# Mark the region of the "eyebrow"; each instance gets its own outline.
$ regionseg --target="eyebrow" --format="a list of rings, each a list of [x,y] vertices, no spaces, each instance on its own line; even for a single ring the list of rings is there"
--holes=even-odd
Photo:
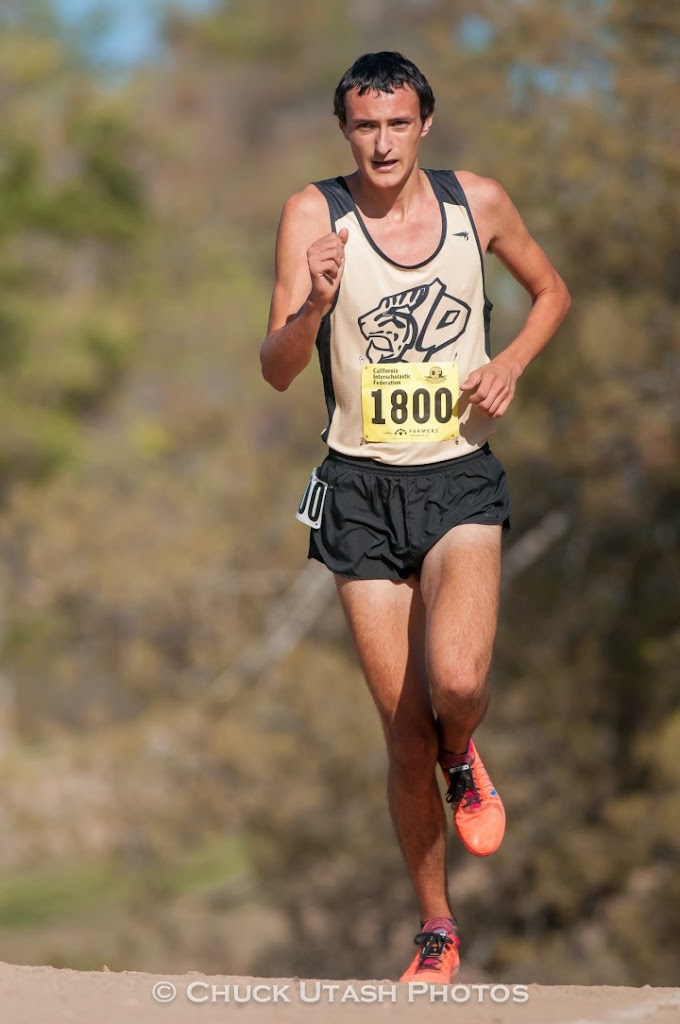
[[[414,122],[416,118],[412,115],[403,114],[405,115],[397,115],[387,119],[388,124],[405,121],[410,122]],[[368,124],[372,125],[380,123],[377,120],[366,117],[356,117],[351,119],[353,124]]]

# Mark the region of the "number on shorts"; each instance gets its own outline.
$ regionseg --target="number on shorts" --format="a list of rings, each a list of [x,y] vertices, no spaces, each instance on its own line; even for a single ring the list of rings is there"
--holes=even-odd
[[[313,529],[319,529],[328,485],[318,478],[314,469],[310,477],[296,514],[296,518],[304,524],[309,526]]]

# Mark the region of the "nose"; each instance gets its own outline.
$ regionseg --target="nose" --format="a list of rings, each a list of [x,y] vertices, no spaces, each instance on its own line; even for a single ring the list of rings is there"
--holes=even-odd
[[[379,128],[375,143],[376,154],[384,157],[389,151],[391,147],[391,143],[388,126],[385,125]]]

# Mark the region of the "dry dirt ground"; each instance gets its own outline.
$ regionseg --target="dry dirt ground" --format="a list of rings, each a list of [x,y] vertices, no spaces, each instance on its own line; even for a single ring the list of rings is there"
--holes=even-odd
[[[670,1024],[680,1021],[680,989],[610,987],[486,985],[462,981],[435,989],[419,986],[396,985],[389,981],[332,981],[208,976],[197,973],[161,976],[132,972],[79,972],[47,967],[0,964],[0,1020],[5,1024],[150,1024],[213,1024],[237,1012],[239,1021],[285,1024],[326,1020],[369,1023],[389,1019],[421,1021],[452,1019],[458,1024],[634,1024],[647,1021]]]

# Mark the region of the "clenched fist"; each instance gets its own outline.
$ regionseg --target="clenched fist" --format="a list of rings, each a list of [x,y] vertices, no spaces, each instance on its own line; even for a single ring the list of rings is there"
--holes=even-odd
[[[343,272],[345,256],[345,246],[349,233],[347,228],[343,228],[337,233],[331,232],[314,242],[307,251],[307,259],[312,285],[310,298],[325,314],[330,306],[339,287]]]

